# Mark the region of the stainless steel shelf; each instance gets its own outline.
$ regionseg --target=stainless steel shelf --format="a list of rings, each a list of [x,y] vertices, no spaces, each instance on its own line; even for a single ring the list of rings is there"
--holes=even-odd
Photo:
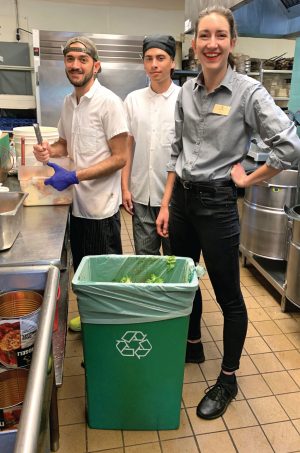
[[[285,277],[286,271],[286,261],[276,260],[269,259],[260,257],[247,250],[240,244],[240,251],[243,257],[251,263],[281,295],[285,294],[286,281]]]
[[[14,95],[0,94],[0,102],[1,108],[6,109],[35,109],[36,107],[36,100],[35,96],[31,95]]]
[[[34,67],[26,66],[20,66],[4,65],[0,65],[0,70],[20,71],[34,71]]]
[[[243,265],[246,267],[247,261],[254,266],[257,270],[274,288],[281,296],[281,300],[280,304],[282,313],[291,309],[291,307],[295,307],[300,308],[298,304],[286,298],[286,278],[287,262],[283,260],[276,260],[265,258],[260,257],[247,250],[240,244],[240,252],[242,256],[243,261]]]
[[[262,73],[271,74],[292,74],[292,70],[272,70],[262,69]]]

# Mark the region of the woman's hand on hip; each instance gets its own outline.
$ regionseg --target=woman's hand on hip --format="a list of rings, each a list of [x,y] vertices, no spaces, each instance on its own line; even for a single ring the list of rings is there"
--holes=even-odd
[[[231,170],[231,177],[236,186],[241,187],[241,188],[246,187],[246,181],[247,175],[243,167],[240,163],[233,165],[232,169]]]

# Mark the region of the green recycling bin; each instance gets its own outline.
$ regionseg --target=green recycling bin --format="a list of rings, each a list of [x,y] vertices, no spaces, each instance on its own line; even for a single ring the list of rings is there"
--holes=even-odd
[[[159,430],[175,429],[179,426],[188,324],[193,300],[198,284],[197,274],[193,261],[189,258],[158,256],[116,255],[84,256],[74,276],[72,283],[73,290],[77,296],[81,320],[86,383],[88,424],[91,429]]]

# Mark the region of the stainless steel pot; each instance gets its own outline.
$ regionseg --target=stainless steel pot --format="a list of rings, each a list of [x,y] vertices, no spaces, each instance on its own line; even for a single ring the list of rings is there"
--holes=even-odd
[[[296,305],[300,307],[300,205],[297,205],[292,208],[288,209],[287,207],[285,210],[287,215],[292,224],[291,235],[289,243],[288,260],[286,276],[286,297],[292,302]]]
[[[282,260],[286,260],[288,247],[288,220],[284,210],[284,206],[290,207],[295,204],[297,193],[297,170],[285,170],[280,173],[268,181],[257,184],[246,189],[245,194],[241,224],[241,245],[248,251],[259,256],[271,259]]]

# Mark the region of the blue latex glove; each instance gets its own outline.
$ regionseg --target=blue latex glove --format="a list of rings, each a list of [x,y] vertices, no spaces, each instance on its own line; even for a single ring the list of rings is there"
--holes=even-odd
[[[46,179],[44,182],[45,185],[49,185],[53,186],[56,190],[61,191],[73,184],[78,184],[79,182],[75,171],[69,171],[58,165],[57,164],[48,162],[47,164],[48,166],[53,168],[55,172],[55,174],[51,177]]]

